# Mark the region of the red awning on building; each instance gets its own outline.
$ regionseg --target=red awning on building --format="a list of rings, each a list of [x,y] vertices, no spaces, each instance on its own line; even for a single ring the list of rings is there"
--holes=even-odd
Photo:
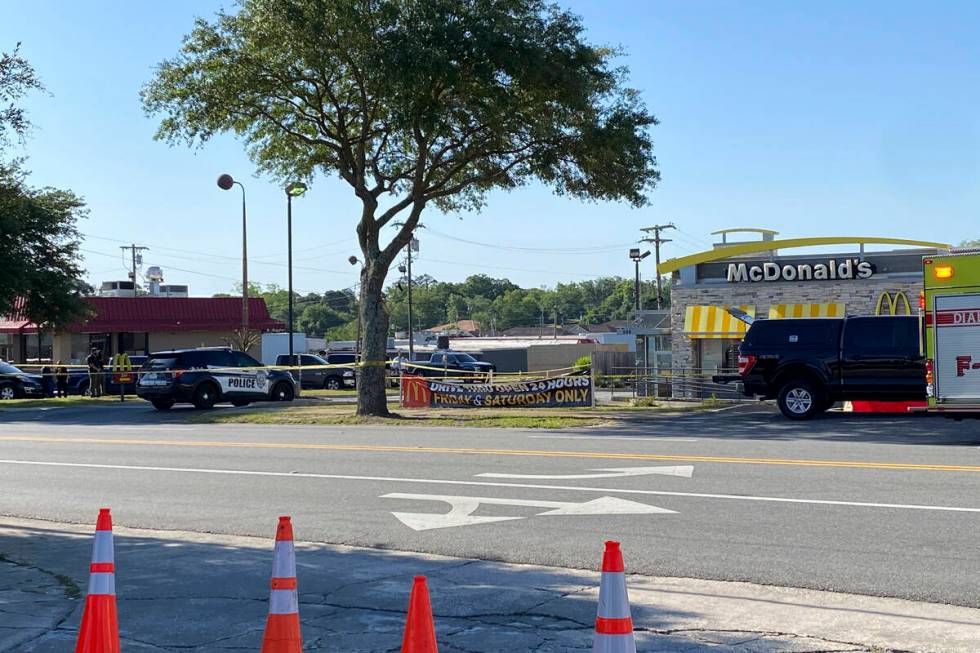
[[[86,321],[66,327],[62,331],[82,333],[216,331],[232,331],[241,327],[242,315],[242,302],[240,298],[230,297],[198,298],[140,296],[136,297],[87,297],[83,299],[92,308],[92,314]],[[256,330],[265,331],[285,328],[283,323],[270,317],[264,298],[249,298],[249,327]],[[37,328],[21,315],[13,315],[0,319],[0,333],[35,333]]]

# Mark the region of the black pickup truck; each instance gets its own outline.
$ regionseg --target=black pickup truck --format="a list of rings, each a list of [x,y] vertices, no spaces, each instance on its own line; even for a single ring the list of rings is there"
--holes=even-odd
[[[776,400],[781,411],[789,419],[799,420],[808,419],[830,408],[835,402],[849,400],[913,401],[926,399],[925,357],[920,350],[920,330],[918,318],[913,316],[880,316],[871,317],[759,320],[752,323],[739,347],[739,374],[714,376],[716,382],[741,382],[745,396]]]
[[[480,361],[471,355],[466,353],[447,350],[438,350],[432,353],[428,361],[402,362],[402,371],[407,374],[411,374],[429,377],[449,377],[458,379],[465,382],[487,382],[495,370],[495,365],[488,362]]]

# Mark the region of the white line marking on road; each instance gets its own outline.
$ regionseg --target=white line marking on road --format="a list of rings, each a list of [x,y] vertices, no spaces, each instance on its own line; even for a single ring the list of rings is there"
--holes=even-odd
[[[559,480],[593,479],[604,478],[631,477],[649,475],[661,475],[691,478],[693,473],[693,465],[683,466],[664,466],[620,468],[608,468],[592,470],[601,473],[587,474],[547,475],[501,473],[482,473],[475,476],[490,478],[525,479],[544,480],[550,479]]]
[[[530,435],[529,438],[534,439],[600,440],[639,441],[674,442],[697,442],[698,438],[670,437],[654,437],[610,436],[594,436],[572,435]]]
[[[0,459],[0,464],[99,469],[112,469],[128,471],[154,471],[163,472],[301,478],[311,478],[333,480],[373,481],[441,485],[453,485],[554,490],[600,493],[714,499],[759,502],[823,505],[849,507],[875,508],[948,512],[980,513],[980,508],[910,504],[901,504],[760,496],[613,488],[479,481],[345,475],[221,469],[164,467],[16,460]]]
[[[537,514],[540,516],[655,514],[676,514],[674,511],[614,497],[603,497],[582,503],[443,495],[395,493],[389,493],[379,498],[436,501],[448,503],[452,506],[449,513],[442,514],[391,512],[394,516],[407,526],[417,531],[524,519],[524,517],[494,516],[472,516],[481,504],[509,506],[552,508],[548,511]]]

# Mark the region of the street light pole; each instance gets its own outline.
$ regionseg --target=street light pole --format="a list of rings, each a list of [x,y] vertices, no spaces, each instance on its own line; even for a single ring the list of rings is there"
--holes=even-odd
[[[360,353],[361,323],[361,308],[359,291],[360,279],[363,274],[365,264],[353,255],[348,258],[348,261],[352,266],[360,263],[361,267],[361,273],[359,276],[359,282],[355,286],[355,294],[358,298],[357,305],[356,331],[355,350],[355,363],[359,362],[360,358],[359,351]]]
[[[306,185],[300,182],[293,182],[284,187],[287,198],[287,243],[288,293],[288,352],[290,365],[296,364],[298,368],[298,383],[302,389],[302,371],[301,358],[294,359],[294,312],[293,279],[292,234],[292,198],[301,196],[307,189]]]
[[[409,350],[409,361],[414,362],[413,308],[412,299],[412,252],[413,246],[418,241],[412,238],[407,249],[407,289],[408,311],[408,328]]]
[[[635,265],[634,306],[635,304],[635,311],[639,311],[641,308],[640,270],[639,266],[641,261],[651,254],[649,250],[641,254],[641,253],[639,248],[633,248],[629,250],[629,258],[634,261]]]
[[[248,295],[247,239],[247,229],[246,196],[244,186],[239,182],[234,180],[232,176],[228,174],[222,174],[217,181],[217,185],[224,190],[230,190],[233,185],[238,185],[242,191],[242,344],[244,350],[249,326]]]

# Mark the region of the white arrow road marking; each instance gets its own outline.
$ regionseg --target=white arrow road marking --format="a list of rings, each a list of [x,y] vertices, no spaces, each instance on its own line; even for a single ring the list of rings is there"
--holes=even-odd
[[[504,473],[482,473],[477,475],[478,477],[495,478],[525,479],[545,480],[543,479],[567,480],[625,477],[649,475],[664,475],[691,478],[693,473],[693,465],[679,466],[632,467],[628,468],[608,468],[593,470],[601,473],[587,474],[553,475],[520,474]]]
[[[674,514],[674,511],[614,497],[605,497],[580,503],[537,500],[526,500],[425,494],[389,493],[379,498],[437,501],[449,503],[452,507],[449,513],[441,514],[392,512],[394,516],[407,526],[417,531],[523,519],[525,517],[510,517],[472,516],[481,504],[545,508],[552,509],[537,515],[541,516],[580,515],[653,514]]]

